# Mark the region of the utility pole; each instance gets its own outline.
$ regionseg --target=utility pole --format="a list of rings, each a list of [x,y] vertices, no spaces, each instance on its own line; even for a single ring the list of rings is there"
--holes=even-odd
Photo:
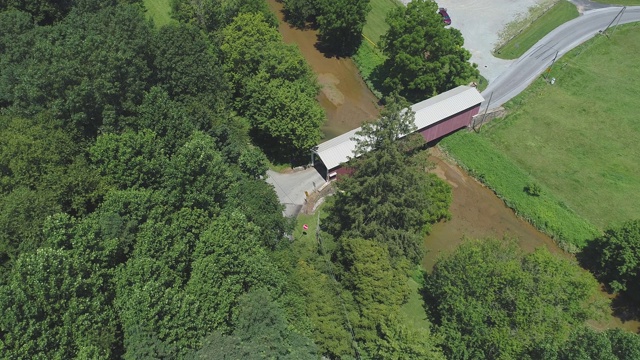
[[[622,16],[622,15],[626,9],[626,6],[624,6],[620,11],[612,20],[602,32],[602,34],[606,35],[608,38],[608,36],[606,33],[607,31],[612,25],[617,20],[619,24],[619,22]]]
[[[550,73],[553,66],[558,56],[559,52],[560,51],[556,50],[556,53],[551,63],[546,72],[545,76],[545,80],[548,80],[548,74]]]
[[[485,111],[484,113],[481,121],[480,126],[484,123],[486,115],[489,109],[489,105],[490,106],[493,94],[493,92],[491,92],[490,97],[487,103],[487,108],[486,106]],[[473,130],[477,132],[476,128],[475,127],[475,121],[474,123]]]

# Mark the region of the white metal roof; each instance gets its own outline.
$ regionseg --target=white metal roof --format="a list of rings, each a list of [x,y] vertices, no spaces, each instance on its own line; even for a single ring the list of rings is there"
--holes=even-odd
[[[446,118],[454,115],[476,105],[481,103],[485,100],[475,87],[465,86],[460,86],[453,89],[413,105],[411,107],[415,114],[415,124],[418,131],[426,127],[434,124]]]
[[[451,90],[431,98],[415,104],[410,107],[415,113],[415,124],[418,131],[435,123],[483,102],[485,100],[475,87],[465,86],[460,86]],[[356,143],[353,139],[361,128],[357,128],[339,136],[322,143],[318,145],[314,152],[319,156],[326,167],[330,170],[348,161],[350,157],[353,157]]]

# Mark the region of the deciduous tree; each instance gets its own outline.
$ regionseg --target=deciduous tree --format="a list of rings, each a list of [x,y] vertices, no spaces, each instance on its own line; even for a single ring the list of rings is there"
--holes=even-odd
[[[369,4],[370,0],[334,0],[321,2],[319,14],[317,14],[317,19],[319,38],[322,46],[335,53],[345,56],[351,55],[355,53],[362,40],[362,30],[366,22],[366,18],[371,8]]]
[[[437,262],[431,275],[426,276],[426,302],[433,314],[439,333],[444,336],[443,348],[447,357],[452,359],[475,358],[508,359],[522,358],[528,350],[542,344],[552,349],[556,348],[566,340],[574,328],[597,316],[606,304],[598,293],[598,285],[594,278],[574,264],[553,255],[543,248],[524,256],[513,241],[484,240],[465,242],[451,255]]]
[[[388,91],[399,90],[402,95],[412,102],[418,102],[460,85],[466,84],[473,78],[478,76],[478,70],[469,61],[471,55],[463,46],[463,38],[459,30],[452,28],[445,28],[442,18],[437,12],[438,6],[435,2],[428,0],[411,1],[407,6],[397,7],[390,12],[387,18],[389,29],[381,38],[381,45],[387,58],[384,64],[382,73],[387,75],[384,84]]]
[[[583,263],[593,271],[594,275],[607,284],[613,291],[627,294],[636,300],[640,300],[640,220],[627,221],[620,226],[607,229],[602,236],[591,241],[580,256]]]

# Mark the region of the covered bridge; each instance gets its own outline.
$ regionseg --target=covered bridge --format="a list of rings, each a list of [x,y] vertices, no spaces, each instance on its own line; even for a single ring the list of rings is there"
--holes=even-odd
[[[415,123],[417,130],[424,138],[428,142],[438,139],[461,128],[470,126],[473,117],[479,113],[480,104],[485,100],[475,87],[465,86],[460,86],[449,91],[410,106],[415,113]],[[348,171],[341,166],[353,157],[356,143],[353,139],[361,128],[357,128],[320,144],[313,149],[312,162],[319,158],[326,168],[325,179],[329,180],[339,174],[343,174]]]

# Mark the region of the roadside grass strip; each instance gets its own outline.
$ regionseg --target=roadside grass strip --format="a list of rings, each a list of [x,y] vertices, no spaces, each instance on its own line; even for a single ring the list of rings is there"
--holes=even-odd
[[[504,59],[517,59],[541,39],[546,35],[559,26],[579,16],[578,10],[575,5],[565,0],[561,0],[550,9],[534,21],[521,32],[498,49],[494,54],[496,57]]]
[[[482,128],[480,134],[461,132],[443,140],[441,144],[450,154],[490,187],[516,212],[535,226],[556,238],[581,246],[588,239],[609,226],[640,217],[640,119],[636,113],[640,103],[640,67],[636,59],[640,51],[640,24],[635,23],[609,29],[609,37],[599,36],[574,49],[557,61],[548,77],[556,79],[555,85],[550,85],[541,77],[522,93],[505,105],[510,113],[503,119],[494,120]],[[542,190],[540,196],[530,196],[522,189],[530,183],[536,183]]]

